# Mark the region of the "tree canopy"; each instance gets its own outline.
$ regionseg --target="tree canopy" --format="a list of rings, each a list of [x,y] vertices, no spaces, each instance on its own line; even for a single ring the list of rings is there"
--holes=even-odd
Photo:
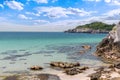
[[[76,29],[81,28],[89,28],[95,30],[108,30],[108,31],[112,30],[112,28],[116,25],[114,24],[108,24],[101,22],[92,22],[92,23],[78,26],[77,25]]]

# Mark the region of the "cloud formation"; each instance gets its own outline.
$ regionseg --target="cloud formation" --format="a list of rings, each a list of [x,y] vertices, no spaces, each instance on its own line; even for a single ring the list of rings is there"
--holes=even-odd
[[[25,20],[29,19],[29,18],[22,14],[20,14],[19,13],[18,18],[23,19],[27,19]]]
[[[23,6],[25,5],[20,2],[14,1],[15,0],[11,1],[6,1],[3,3],[9,7],[9,8],[17,10],[23,10]]]
[[[112,5],[118,5],[119,7],[120,3],[120,0],[102,0],[105,2]],[[82,0],[84,1],[97,2],[103,1],[101,0]]]
[[[0,6],[1,8],[5,8],[4,7],[1,3]]]
[[[56,7],[38,7],[34,10],[37,10],[38,14],[42,14],[43,15],[51,18],[55,18],[68,17],[69,15],[73,15],[84,16],[88,16],[95,11],[91,12],[92,11],[88,12],[90,11],[85,11],[84,9],[74,8],[68,7],[70,8]]]
[[[48,2],[48,0],[27,0],[29,3],[29,1],[33,1],[39,4],[42,3],[43,3],[47,4]]]

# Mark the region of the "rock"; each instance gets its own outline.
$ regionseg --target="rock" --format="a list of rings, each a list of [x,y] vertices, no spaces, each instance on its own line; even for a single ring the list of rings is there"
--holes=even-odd
[[[78,68],[81,70],[85,70],[90,68],[86,66],[85,66],[81,67]]]
[[[83,72],[83,70],[81,70],[78,68],[71,68],[66,70],[65,69],[65,73],[68,75],[75,75]]]
[[[74,63],[62,62],[52,62],[49,64],[53,67],[66,68],[71,68],[75,67],[80,66],[80,63],[76,62],[78,63]]]
[[[120,80],[120,77],[114,77],[116,78],[112,78],[111,80]]]
[[[112,63],[119,62],[120,60],[120,23],[118,23],[117,26],[116,26],[111,30],[113,31],[110,31],[106,38],[105,38],[101,41],[97,47],[95,54],[100,57],[101,57],[101,58],[104,62],[108,62]]]
[[[18,80],[19,76],[13,75],[15,76],[9,76],[2,80]]]
[[[101,72],[98,72],[94,73],[90,75],[89,74],[90,80],[99,80],[100,76],[101,76]]]
[[[7,78],[1,79],[4,80],[60,80],[60,79],[57,75],[49,74],[25,74],[23,75],[22,73],[21,75],[17,75],[16,77],[16,75],[5,77]]]
[[[82,50],[78,53],[82,54],[86,52],[85,50]]]
[[[100,68],[94,69],[94,70],[98,72],[104,71],[104,67],[98,67]]]
[[[81,73],[87,69],[89,68],[87,67],[73,67],[75,68],[66,69],[65,72],[67,75],[75,75]]]
[[[118,64],[117,62],[114,66],[115,68],[120,69],[120,61]]]
[[[35,65],[35,66],[30,67],[30,70],[40,70],[44,69],[40,66]]]
[[[50,74],[40,74],[38,75],[37,75],[40,80],[60,80],[60,78],[58,76]]]
[[[87,50],[92,48],[91,47],[90,45],[89,45],[84,45],[81,47]]]
[[[114,68],[114,65],[112,64],[107,67],[109,68]]]

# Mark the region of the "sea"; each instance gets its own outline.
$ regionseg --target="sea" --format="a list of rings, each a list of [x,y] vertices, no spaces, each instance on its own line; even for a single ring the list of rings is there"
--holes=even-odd
[[[96,47],[99,43],[107,34],[98,34],[80,33],[73,33],[55,32],[0,32],[0,74],[7,73],[16,73],[22,71],[29,71],[29,68],[34,65],[39,65],[45,68],[50,68],[49,63],[54,61],[73,62],[78,62],[82,65],[96,67],[96,66],[100,66],[104,64],[98,57],[94,56],[94,53],[96,49]],[[90,50],[86,50],[85,53],[81,54],[80,53],[81,50],[85,50],[81,47],[83,45],[90,45],[92,48]]]

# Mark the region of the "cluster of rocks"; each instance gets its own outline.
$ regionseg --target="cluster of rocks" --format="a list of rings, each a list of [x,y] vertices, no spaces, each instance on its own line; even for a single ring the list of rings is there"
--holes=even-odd
[[[82,67],[81,68],[80,63],[77,62],[75,63],[61,62],[51,62],[50,65],[52,67],[56,67],[62,69],[60,70],[64,70],[62,71],[68,75],[75,75],[81,73],[87,69],[89,69],[89,68],[84,66]],[[41,70],[44,68],[40,66],[33,66],[29,68],[31,69],[29,70]]]
[[[49,64],[53,67],[66,68],[71,68],[80,66],[80,63],[76,62],[78,63],[74,63],[62,62],[52,62]]]
[[[81,73],[87,69],[89,69],[89,67],[73,67],[75,68],[66,69],[65,72],[67,75],[75,75]]]
[[[92,79],[89,80],[120,80],[120,63],[116,63],[118,64],[111,65],[107,67],[101,67],[97,69],[95,69],[96,73],[94,73],[88,76]],[[118,76],[119,76],[119,77],[118,78]]]
[[[80,73],[81,73],[87,69],[90,69],[87,67],[82,67],[81,68],[80,63],[76,62],[78,63],[74,63],[62,62],[52,62],[49,64],[53,67],[58,67],[63,69],[64,70],[64,74],[65,73],[68,75],[76,75]]]

